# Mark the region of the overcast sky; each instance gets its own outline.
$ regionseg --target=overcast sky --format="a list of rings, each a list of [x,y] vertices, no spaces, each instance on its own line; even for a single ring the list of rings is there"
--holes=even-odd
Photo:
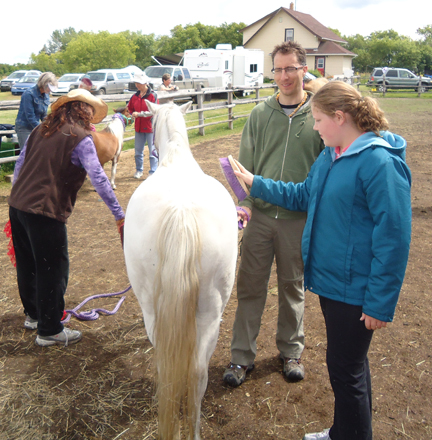
[[[176,25],[194,24],[198,22],[207,25],[219,25],[223,23],[243,22],[249,25],[282,6],[289,8],[290,0],[283,2],[279,0],[254,1],[236,0],[221,0],[214,2],[199,0],[164,0],[160,2],[122,2],[111,0],[100,1],[90,0],[75,2],[40,3],[28,0],[22,0],[16,4],[9,3],[7,14],[2,14],[0,29],[0,63],[14,64],[19,62],[27,63],[32,52],[37,54],[50,39],[54,30],[61,30],[71,27],[77,30],[96,32],[105,30],[111,33],[117,33],[125,30],[140,31],[144,34],[169,35],[171,29]],[[293,0],[296,10],[311,15],[325,26],[337,29],[347,36],[358,34],[366,36],[375,31],[391,29],[417,40],[416,30],[432,24],[430,0]]]

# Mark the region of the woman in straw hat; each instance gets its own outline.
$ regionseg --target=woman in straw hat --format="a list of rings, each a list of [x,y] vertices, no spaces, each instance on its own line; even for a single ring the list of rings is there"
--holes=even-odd
[[[66,223],[73,210],[78,192],[83,184],[87,174],[96,190],[113,214],[120,233],[124,222],[124,213],[115,196],[108,179],[98,159],[89,124],[101,122],[107,113],[107,104],[84,89],[76,89],[61,97],[52,104],[52,112],[30,135],[19,157],[15,168],[13,186],[9,200],[12,235],[16,258],[18,288],[26,316],[24,326],[28,329],[37,329],[36,344],[42,346],[61,344],[67,345],[81,340],[81,332],[63,327],[61,320],[65,306],[64,297],[68,281],[69,265]]]

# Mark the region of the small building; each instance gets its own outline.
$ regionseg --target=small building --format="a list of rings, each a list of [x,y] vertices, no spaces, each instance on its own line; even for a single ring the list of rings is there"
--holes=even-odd
[[[248,49],[260,49],[264,51],[264,77],[273,78],[271,71],[272,67],[271,53],[275,45],[279,44],[284,41],[296,41],[302,45],[307,53],[307,64],[309,70],[319,70],[324,77],[337,76],[352,76],[352,59],[357,56],[342,46],[348,42],[323,25],[310,15],[293,10],[295,5],[291,3],[289,9],[282,7],[269,14],[241,30],[243,34],[243,46]]]

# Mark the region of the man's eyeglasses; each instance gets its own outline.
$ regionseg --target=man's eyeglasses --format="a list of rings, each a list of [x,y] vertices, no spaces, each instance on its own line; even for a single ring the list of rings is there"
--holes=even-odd
[[[281,68],[274,68],[270,71],[274,74],[280,74],[284,71],[286,74],[291,75],[297,72],[297,70],[302,69],[303,69],[304,66],[297,67],[291,66],[287,66],[289,67]]]

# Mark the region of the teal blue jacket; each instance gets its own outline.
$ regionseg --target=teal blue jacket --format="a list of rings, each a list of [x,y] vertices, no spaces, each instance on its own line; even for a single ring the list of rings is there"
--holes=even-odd
[[[302,253],[305,266],[305,288],[319,295],[349,304],[362,306],[364,313],[382,321],[392,321],[405,273],[408,257],[411,233],[411,204],[410,197],[411,173],[405,161],[406,141],[400,136],[387,132],[381,132],[382,138],[368,132],[357,138],[339,159],[335,159],[334,149],[326,147],[312,167],[306,180],[299,184],[276,182],[255,175],[250,195],[288,209],[307,212],[307,219],[302,240]]]

